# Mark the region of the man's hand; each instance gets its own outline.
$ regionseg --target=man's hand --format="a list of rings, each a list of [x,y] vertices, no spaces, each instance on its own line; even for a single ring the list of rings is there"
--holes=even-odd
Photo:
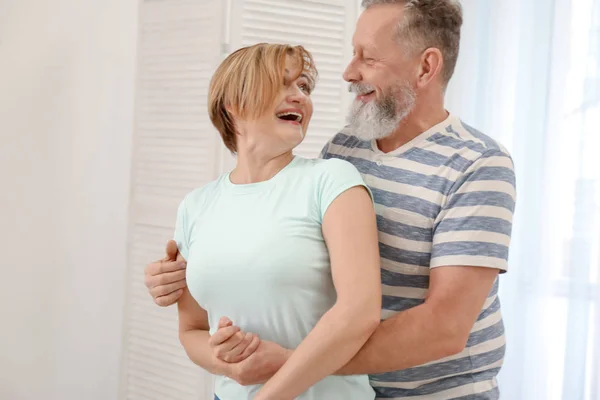
[[[247,333],[241,332],[239,327],[233,325],[232,321],[226,317],[222,317],[219,322],[218,329],[209,339],[209,344],[213,351],[213,355],[218,359],[230,363],[237,363],[243,361],[256,351],[261,342],[258,336],[251,333]]]
[[[230,372],[231,372],[230,378],[245,386],[264,383],[274,375],[283,365],[291,355],[293,351],[282,347],[273,342],[267,341],[260,341],[260,344],[254,353],[243,361],[235,364],[231,364]]]
[[[186,285],[185,277],[186,271],[186,262],[178,251],[177,245],[175,241],[171,240],[167,242],[166,251],[166,257],[161,260],[157,261],[146,266],[145,271],[145,284],[156,304],[163,307],[172,305],[180,298]]]

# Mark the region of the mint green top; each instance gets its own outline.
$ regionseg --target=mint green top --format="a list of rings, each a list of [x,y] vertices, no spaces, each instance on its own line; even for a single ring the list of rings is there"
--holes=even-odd
[[[244,331],[258,334],[262,340],[272,341],[291,349],[296,348],[336,300],[336,293],[332,280],[329,256],[322,232],[322,220],[327,209],[334,199],[349,188],[361,185],[366,187],[358,171],[350,163],[337,159],[307,159],[296,156],[290,163],[269,181],[240,185],[231,183],[228,173],[187,195],[179,207],[175,236],[180,252],[188,262],[186,276],[190,293],[208,314],[212,335],[221,316],[227,316]],[[330,376],[319,382],[298,398],[304,400],[372,400],[375,396],[366,375],[356,376]],[[243,387],[227,377],[216,377],[215,392],[221,400],[244,400],[253,398],[261,385]]]

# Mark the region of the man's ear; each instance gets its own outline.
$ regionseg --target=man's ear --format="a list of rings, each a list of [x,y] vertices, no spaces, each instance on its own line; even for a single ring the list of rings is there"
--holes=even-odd
[[[424,87],[426,86],[442,73],[443,67],[443,55],[439,49],[433,47],[425,50],[420,57],[417,80],[417,87]]]

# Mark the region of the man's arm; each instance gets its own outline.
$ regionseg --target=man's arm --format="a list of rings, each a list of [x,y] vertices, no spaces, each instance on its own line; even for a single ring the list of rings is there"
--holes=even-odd
[[[464,349],[471,330],[491,290],[499,271],[492,268],[457,266],[435,268],[431,271],[429,292],[424,304],[399,313],[381,323],[374,333],[354,358],[337,373],[342,375],[373,374],[400,370],[420,365],[459,353]]]
[[[336,374],[341,375],[374,374],[400,370],[417,366],[459,353],[463,350],[476,319],[482,308],[498,274],[498,269],[466,266],[439,267],[431,271],[429,292],[424,304],[401,312],[381,323],[366,343],[350,362],[340,369]],[[273,344],[269,357],[263,356],[259,349],[255,354],[239,364],[238,381],[244,385],[263,383],[268,379],[281,367],[292,352]]]
[[[473,162],[451,189],[448,197],[434,224],[430,269],[429,291],[423,304],[397,314],[382,323],[361,350],[341,372],[345,374],[390,372],[410,368],[460,353],[465,347],[470,334],[500,271],[506,270],[516,192],[514,169],[512,161],[506,153],[496,149],[492,149]]]

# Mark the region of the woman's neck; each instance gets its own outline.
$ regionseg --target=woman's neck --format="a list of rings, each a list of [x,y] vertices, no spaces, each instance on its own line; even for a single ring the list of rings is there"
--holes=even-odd
[[[248,184],[266,181],[272,178],[290,163],[294,157],[291,151],[276,156],[270,155],[262,155],[243,151],[239,151],[237,157],[237,161],[236,166],[230,175],[230,181],[235,184]]]

